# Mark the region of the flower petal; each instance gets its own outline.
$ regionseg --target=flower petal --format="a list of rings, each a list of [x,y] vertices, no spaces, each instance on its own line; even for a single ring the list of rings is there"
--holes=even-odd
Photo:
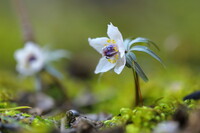
[[[123,40],[117,40],[117,42],[116,42],[118,46],[118,48],[120,55],[121,59],[124,55],[125,53],[125,47],[123,43]]]
[[[104,57],[103,57],[100,59],[95,71],[95,74],[100,73],[106,72],[113,68],[116,64],[117,63],[111,63]]]
[[[69,51],[65,50],[57,50],[53,51],[43,50],[45,52],[43,52],[45,56],[43,57],[46,57],[46,62],[48,63],[49,62],[56,61],[62,58],[70,58],[71,53]],[[50,55],[52,56],[49,56]]]
[[[93,38],[95,39],[88,38],[88,39],[90,46],[91,46],[97,51],[101,54],[102,54],[102,50],[105,44],[107,44],[107,42],[108,38],[106,37],[102,37],[98,38]]]
[[[126,63],[126,59],[124,55],[122,58],[119,58],[116,64],[114,71],[118,74],[120,74],[124,67]]]
[[[21,50],[17,50],[14,54],[14,58],[18,61],[22,60],[24,57],[23,51],[25,50],[19,49]]]
[[[35,43],[31,42],[27,42],[26,44],[25,42],[25,47],[23,49],[26,51],[41,51],[41,49],[39,45]]]
[[[111,22],[108,26],[107,35],[108,33],[109,38],[115,40],[117,45],[118,45],[119,53],[120,51],[120,56],[123,57],[125,52],[125,47],[123,43],[123,38],[120,32],[117,27],[113,26]]]
[[[120,32],[117,27],[113,26],[111,22],[108,26],[107,33],[110,39],[112,39],[116,41],[118,40],[122,40],[123,42],[123,38]]]

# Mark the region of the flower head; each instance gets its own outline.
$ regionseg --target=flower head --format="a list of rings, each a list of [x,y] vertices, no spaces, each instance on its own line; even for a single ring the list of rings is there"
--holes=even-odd
[[[33,75],[39,72],[43,69],[46,68],[46,69],[51,67],[46,67],[50,65],[48,64],[53,61],[55,61],[59,59],[64,57],[68,57],[69,55],[69,53],[67,51],[63,50],[50,51],[44,48],[38,47],[40,46],[32,42],[27,42],[24,47],[24,48],[21,49],[16,51],[14,56],[17,62],[17,64],[16,68],[19,73],[23,75],[28,76]]]
[[[102,55],[102,57],[99,62],[96,68],[95,73],[101,73],[106,72],[113,68],[114,68],[114,71],[118,74],[120,74],[124,67],[126,63],[125,52],[125,48],[123,42],[123,38],[120,32],[117,27],[113,26],[111,22],[108,26],[107,33],[109,38],[105,37],[96,38],[92,39],[90,38],[88,39],[90,46],[91,46]]]
[[[44,51],[36,44],[32,42],[27,42],[24,48],[16,51],[14,56],[18,63],[16,67],[17,70],[20,74],[28,76],[28,75],[32,75],[40,71],[44,67],[45,63],[45,59],[46,57]]]

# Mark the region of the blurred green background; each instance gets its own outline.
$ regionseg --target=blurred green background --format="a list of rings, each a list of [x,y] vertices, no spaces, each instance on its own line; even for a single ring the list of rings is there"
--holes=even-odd
[[[199,65],[200,33],[199,34],[200,28],[199,24],[200,22],[200,18],[199,14],[200,10],[198,1],[189,2],[180,0],[172,0],[165,1],[155,0],[151,1],[145,0],[70,0],[24,0],[34,31],[34,33],[39,44],[44,45],[49,44],[56,48],[62,48],[70,50],[77,56],[85,56],[90,58],[92,64],[96,64],[97,60],[100,56],[88,45],[87,37],[95,37],[106,36],[107,24],[111,22],[116,26],[117,26],[122,33],[124,38],[131,37],[145,37],[150,39],[157,43],[160,47],[161,51],[157,53],[161,56],[168,67],[168,62],[186,64],[194,67]],[[13,52],[22,46],[23,37],[21,35],[19,19],[13,7],[12,0],[1,0],[0,5],[0,56],[1,68],[5,68],[14,69],[15,65],[15,62],[13,58]]]
[[[143,95],[150,93],[153,88],[157,88],[157,90],[165,88],[180,88],[189,89],[191,85],[186,85],[188,79],[192,79],[193,83],[187,83],[193,85],[197,83],[198,79],[194,79],[192,78],[194,74],[199,75],[200,69],[199,70],[200,58],[199,54],[200,50],[200,14],[199,1],[169,0],[165,1],[161,0],[77,0],[24,0],[24,3],[28,11],[29,17],[32,24],[37,41],[39,44],[43,45],[50,44],[53,48],[66,49],[74,53],[71,62],[81,62],[92,74],[101,56],[91,47],[89,45],[87,40],[88,38],[101,37],[106,36],[107,26],[110,22],[119,28],[124,38],[131,37],[143,37],[148,38],[158,44],[161,50],[162,51],[155,51],[164,61],[168,69],[163,69],[161,65],[153,59],[145,54],[141,54],[137,53],[141,65],[149,77],[151,82],[143,85],[143,88],[147,88]],[[15,71],[15,65],[16,63],[13,56],[14,51],[22,47],[23,45],[23,39],[20,26],[19,19],[14,9],[13,0],[0,0],[0,68],[4,70]],[[114,72],[110,72],[102,78],[104,84],[96,84],[97,75],[93,83],[96,88],[109,88],[108,86],[119,88],[124,92],[124,90],[120,87],[123,86],[127,90],[124,95],[132,93],[129,82],[133,86],[130,70],[126,69],[115,79],[116,75]],[[132,100],[132,96],[125,98],[121,105],[126,106],[127,104],[127,99]],[[74,85],[74,88],[78,89],[79,85]],[[198,89],[196,85],[193,90]],[[123,81],[123,85],[118,81]],[[108,93],[113,91],[108,89]],[[164,94],[162,91],[157,93]],[[153,92],[150,96],[154,96]],[[116,93],[119,95],[122,93]],[[124,82],[126,80],[130,81]]]

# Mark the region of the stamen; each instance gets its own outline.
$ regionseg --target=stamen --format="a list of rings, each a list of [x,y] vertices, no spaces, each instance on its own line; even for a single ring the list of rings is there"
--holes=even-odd
[[[108,39],[107,42],[108,43],[110,44],[104,44],[103,52],[103,56],[105,56],[107,60],[111,63],[116,63],[119,57],[119,56],[118,52],[119,54],[118,48],[116,44],[116,41],[114,40]]]
[[[115,56],[107,60],[109,61],[109,62],[113,64],[116,63],[119,58],[119,54],[115,54],[117,55],[113,55]]]
[[[35,55],[31,54],[31,56],[30,54],[27,60],[28,64],[29,63],[36,61],[37,59]]]
[[[116,54],[118,53],[118,49],[116,45],[107,45],[109,46],[105,46],[103,49],[103,55],[106,56],[107,60],[108,59],[112,57]]]
[[[31,63],[37,60],[37,58],[34,54],[30,54],[27,58],[26,62],[25,67],[28,68],[30,67]]]
[[[116,44],[116,41],[114,40],[108,39],[107,42],[109,43]]]

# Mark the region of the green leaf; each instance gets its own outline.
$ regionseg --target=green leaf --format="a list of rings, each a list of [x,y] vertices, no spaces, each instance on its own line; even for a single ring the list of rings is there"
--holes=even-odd
[[[130,68],[133,68],[133,63],[131,62],[133,62],[130,57],[126,54],[126,66]]]
[[[130,52],[129,52],[127,53],[126,54],[126,64],[127,62],[126,66],[130,68],[133,68],[142,79],[146,82],[148,81],[148,79],[146,75],[140,66],[136,61],[136,57],[134,53]]]
[[[140,66],[137,62],[134,62],[134,66],[135,70],[140,77],[146,82],[148,81],[148,79],[146,75]]]
[[[129,50],[132,51],[139,51],[144,52],[150,55],[157,60],[164,66],[165,66],[163,62],[159,56],[158,56],[151,50],[147,47],[145,46],[140,46],[138,45],[133,47]]]
[[[136,56],[133,52],[129,52],[125,54],[127,55],[125,56],[128,56],[132,62],[135,61],[137,61]]]
[[[126,39],[125,39],[123,43],[125,47],[126,50],[128,50],[129,46],[129,44],[131,41],[132,40],[128,38]]]
[[[58,78],[59,79],[63,78],[63,75],[56,69],[52,66],[50,65],[46,65],[45,68],[46,71],[52,75]]]
[[[155,48],[159,50],[159,47],[152,41],[146,38],[138,37],[134,39],[135,40],[130,41],[127,48],[129,49],[131,46],[132,45],[136,43],[145,43],[149,45],[149,46],[153,45]]]
[[[1,108],[0,111],[15,110],[22,109],[30,109],[32,107],[26,106],[18,106],[20,107],[7,108]]]

